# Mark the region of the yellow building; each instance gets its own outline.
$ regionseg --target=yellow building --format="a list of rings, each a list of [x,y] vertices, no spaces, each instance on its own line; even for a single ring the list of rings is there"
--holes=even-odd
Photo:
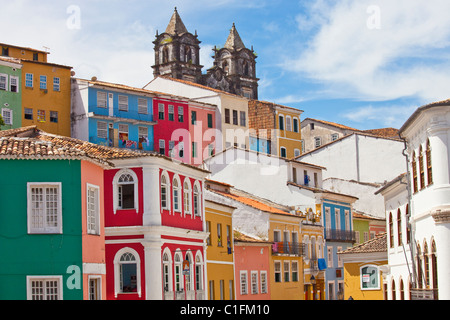
[[[210,200],[205,200],[205,210],[206,230],[211,234],[207,240],[207,250],[206,254],[208,289],[208,300],[235,300],[235,295],[233,248],[232,214],[235,208],[231,206],[223,204]]]
[[[250,131],[250,150],[266,153],[289,159],[301,155],[301,129],[300,127],[302,110],[265,101],[251,100],[248,104],[249,123]]]
[[[383,283],[382,272],[383,266],[388,264],[386,233],[376,235],[375,238],[338,253],[344,264],[344,299],[365,300],[384,300],[383,287]]]
[[[49,53],[44,51],[0,43],[2,50],[2,55],[19,59],[22,64],[22,126],[36,125],[40,129],[49,133],[71,137],[71,67],[47,62],[47,56]]]

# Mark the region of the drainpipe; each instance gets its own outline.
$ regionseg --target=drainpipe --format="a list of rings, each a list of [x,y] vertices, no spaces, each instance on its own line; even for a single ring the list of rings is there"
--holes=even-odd
[[[417,275],[414,261],[415,249],[415,245],[414,247],[415,240],[413,236],[414,232],[413,231],[413,227],[410,222],[411,214],[412,210],[411,197],[411,185],[410,181],[411,181],[410,175],[409,164],[409,157],[406,151],[407,149],[407,143],[405,138],[403,138],[399,135],[401,140],[403,140],[404,144],[404,148],[401,154],[406,158],[407,178],[407,183],[406,181],[408,196],[408,204],[409,212],[407,212],[407,225],[409,225],[410,239],[409,243],[411,256],[412,271],[412,282],[414,287],[416,288],[418,287],[417,282]],[[403,250],[405,255],[405,259],[409,271],[409,265],[404,247],[403,245]]]

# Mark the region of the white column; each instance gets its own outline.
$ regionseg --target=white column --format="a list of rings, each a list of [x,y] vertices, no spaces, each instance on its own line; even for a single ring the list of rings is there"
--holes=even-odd
[[[161,247],[161,242],[159,234],[157,235],[146,235],[146,239],[142,243],[144,246],[145,268],[145,284],[146,300],[163,300],[162,274]]]
[[[159,166],[147,165],[143,167],[143,201],[144,205],[143,218],[143,226],[161,226],[160,197],[160,191]]]
[[[450,207],[443,207],[440,211],[435,211],[432,215],[435,221],[436,225],[434,237],[436,245],[437,269],[437,275],[439,296],[439,300],[450,300],[450,252],[448,249],[448,245],[450,242]]]

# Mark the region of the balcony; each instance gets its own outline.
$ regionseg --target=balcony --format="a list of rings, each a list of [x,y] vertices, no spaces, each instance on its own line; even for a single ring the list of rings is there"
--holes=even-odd
[[[186,291],[176,291],[178,292],[172,291],[165,291],[164,294],[164,300],[206,300],[206,292],[203,290],[195,290],[197,291],[192,290],[188,290]]]
[[[411,288],[410,292],[411,296],[411,300],[438,300],[438,289],[425,289],[415,288]]]
[[[325,230],[325,239],[328,241],[349,242],[356,242],[356,233],[355,231],[345,230],[331,229],[329,228]]]
[[[273,242],[272,245],[272,255],[285,255],[298,256],[302,256],[305,252],[304,248],[304,244],[296,242]]]

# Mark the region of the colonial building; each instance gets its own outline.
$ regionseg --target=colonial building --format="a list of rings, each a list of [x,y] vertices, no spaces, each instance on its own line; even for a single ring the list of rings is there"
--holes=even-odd
[[[18,59],[12,58],[0,57],[0,114],[3,118],[4,124],[0,129],[9,129],[21,127],[22,119],[22,65]]]
[[[214,66],[208,70],[206,74],[202,74],[202,66],[200,63],[200,48],[197,33],[193,34],[188,31],[178,13],[176,8],[164,33],[160,34],[156,33],[156,38],[154,42],[155,60],[154,71],[153,73],[155,77],[162,76],[184,80],[249,98],[257,99],[258,91],[258,80],[256,77],[255,63],[256,56],[253,50],[246,48],[236,29],[234,23],[224,46],[220,49],[214,48]]]

